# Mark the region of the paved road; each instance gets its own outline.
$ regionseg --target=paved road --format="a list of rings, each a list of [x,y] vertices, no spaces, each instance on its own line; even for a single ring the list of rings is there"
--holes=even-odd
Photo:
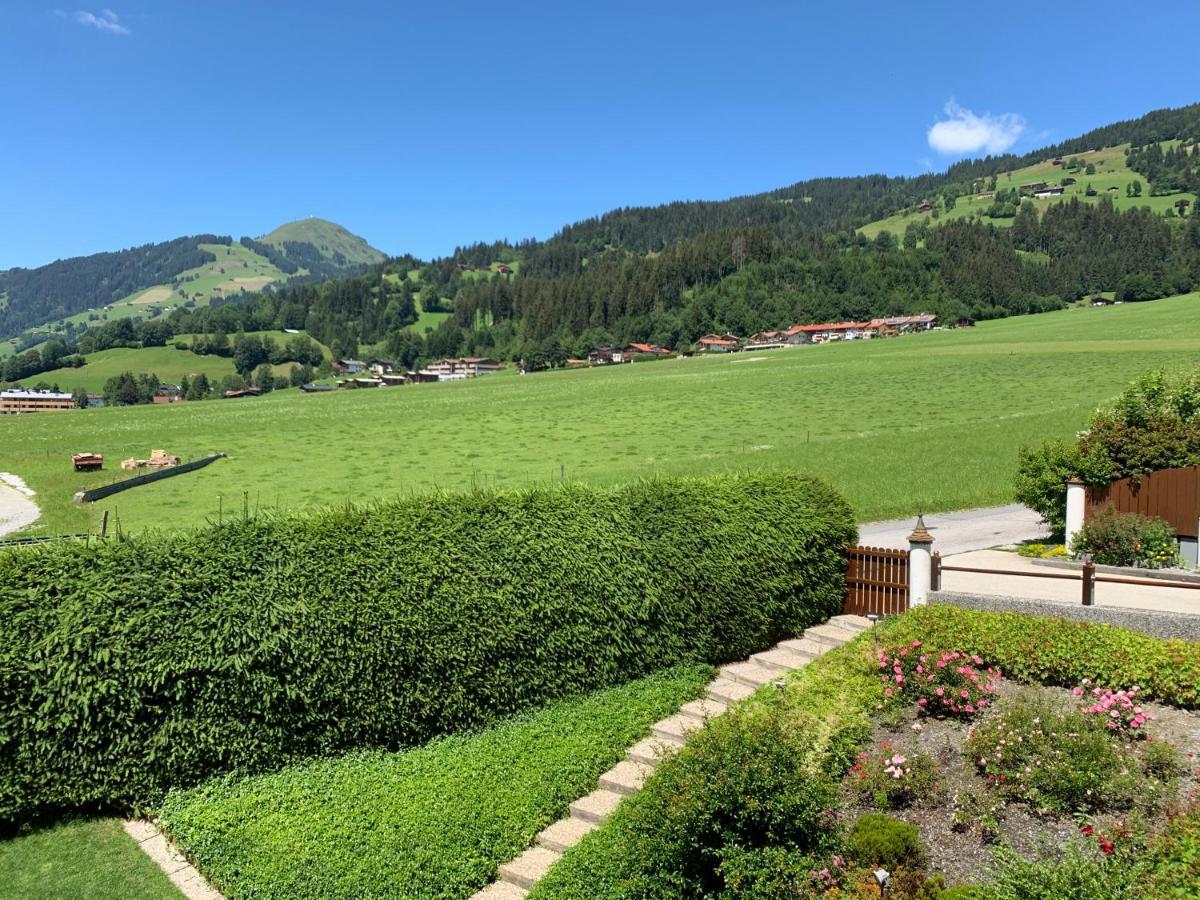
[[[979,508],[946,513],[933,513],[924,515],[926,526],[935,538],[934,548],[944,556],[1049,536],[1037,514],[1020,504],[1012,504],[1006,506]],[[916,522],[914,518],[864,524],[859,527],[860,545],[899,549],[908,549],[907,538]]]

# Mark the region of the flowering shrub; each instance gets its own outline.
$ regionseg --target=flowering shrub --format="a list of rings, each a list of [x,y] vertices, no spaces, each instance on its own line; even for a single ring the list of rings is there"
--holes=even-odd
[[[1137,698],[1140,689],[1136,686],[1127,691],[1121,690],[1116,691],[1094,687],[1088,690],[1090,683],[1086,678],[1083,685],[1073,688],[1073,695],[1078,698],[1090,697],[1080,707],[1080,711],[1086,715],[1100,717],[1108,730],[1126,734],[1138,733],[1153,716],[1138,703]]]
[[[854,792],[869,799],[878,808],[891,810],[935,796],[939,788],[939,769],[932,757],[924,753],[907,754],[889,741],[882,741],[876,751],[859,754],[847,777],[848,785]]]
[[[1133,744],[1110,740],[1106,726],[1096,717],[1063,707],[1034,693],[1022,693],[995,717],[973,728],[963,747],[989,787],[1011,800],[1025,803],[1045,812],[1094,812],[1130,808],[1137,800],[1150,806],[1161,792],[1162,782],[1145,772],[1145,755],[1133,751]]]
[[[1109,507],[1083,524],[1072,545],[1075,556],[1090,555],[1096,563],[1119,566],[1135,566],[1154,569],[1172,566],[1178,559],[1178,550],[1172,528],[1166,521],[1133,513],[1120,513]]]
[[[914,640],[910,644],[879,655],[879,665],[885,696],[901,695],[915,699],[922,714],[957,716],[967,718],[989,706],[1001,673],[995,667],[987,667],[980,656],[960,651],[943,651],[936,654],[927,654],[922,651],[922,641]]]

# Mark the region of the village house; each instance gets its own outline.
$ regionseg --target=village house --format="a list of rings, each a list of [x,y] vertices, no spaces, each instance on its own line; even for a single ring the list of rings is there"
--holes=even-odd
[[[334,363],[333,368],[338,372],[342,374],[354,375],[362,372],[366,369],[367,365],[364,361],[353,359],[341,359]]]
[[[698,339],[695,343],[696,352],[735,352],[741,348],[741,340],[738,336],[730,333],[722,334],[707,334]]]
[[[0,391],[0,415],[72,409],[75,405],[73,395],[68,393],[15,389]]]
[[[300,390],[305,393],[311,393],[328,392],[333,390],[333,386],[327,383],[308,383],[300,386]]]
[[[499,372],[502,367],[498,361],[490,358],[473,357],[436,360],[428,364],[419,374],[426,375],[434,375],[440,381],[461,380]]]
[[[367,369],[377,376],[394,373],[397,364],[393,361],[379,358],[373,358],[367,362]]]
[[[1038,191],[1045,190],[1048,186],[1046,182],[1035,182],[1022,185],[1018,188],[1021,194],[1036,194]]]
[[[1055,196],[1060,196],[1065,193],[1065,189],[1059,185],[1055,187],[1045,187],[1034,192],[1034,197],[1040,199]]]
[[[588,352],[587,363],[590,365],[597,365],[620,364],[627,361],[624,351],[620,348],[608,347],[597,347]]]
[[[743,347],[744,350],[762,350],[780,348],[787,346],[787,342],[784,331],[761,331],[749,337]]]
[[[671,355],[669,350],[660,347],[653,343],[641,342],[632,342],[623,350],[623,357],[628,360],[638,359],[657,358]]]

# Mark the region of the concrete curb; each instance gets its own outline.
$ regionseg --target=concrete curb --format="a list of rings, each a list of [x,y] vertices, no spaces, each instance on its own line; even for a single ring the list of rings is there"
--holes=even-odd
[[[1200,583],[1200,575],[1177,569],[1150,569],[1104,565],[1096,564],[1095,569],[1097,573],[1109,574],[1126,577],[1160,580],[1167,582],[1186,583]],[[1084,563],[1075,560],[1030,558],[1030,562],[1038,566],[1079,571]]]
[[[201,874],[188,860],[171,845],[163,832],[151,822],[146,820],[125,820],[123,824],[124,830],[161,869],[188,900],[224,900],[223,895],[210,886]]]
[[[726,713],[730,703],[745,700],[759,687],[776,681],[827,651],[844,644],[868,628],[871,623],[864,617],[838,614],[825,623],[806,630],[803,643],[791,639],[741,662],[724,665],[706,690],[706,698],[683,704],[678,713],[650,726],[650,734],[626,750],[626,758],[599,777],[597,789],[570,804],[570,814],[547,827],[535,839],[535,843],[516,858],[498,867],[497,880],[472,896],[469,900],[520,900],[571,847],[575,845],[617,809],[624,798],[638,792],[663,759],[681,750],[692,733],[704,728],[709,719]]]

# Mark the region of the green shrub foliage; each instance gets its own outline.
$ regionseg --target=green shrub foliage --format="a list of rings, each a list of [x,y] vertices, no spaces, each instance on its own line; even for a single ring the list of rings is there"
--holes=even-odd
[[[1178,549],[1172,527],[1164,520],[1132,513],[1122,513],[1108,507],[1086,522],[1072,544],[1076,555],[1090,555],[1096,563],[1119,566],[1140,566],[1146,568],[1164,568],[1175,564],[1178,559]]]
[[[846,852],[860,864],[872,867],[879,866],[891,869],[906,868],[919,868],[924,863],[924,853],[920,843],[918,827],[881,813],[866,813],[858,818],[851,827],[846,839]]]
[[[489,723],[498,717],[574,693],[612,685],[679,663],[738,659],[841,610],[844,547],[856,537],[851,511],[825,484],[787,472],[641,482],[609,490],[575,486],[415,498],[307,515],[266,518],[91,546],[60,544],[0,553],[0,822],[55,808],[128,807],[154,801],[166,787],[188,785],[221,771],[262,769],[305,757],[364,747],[394,748]]]

